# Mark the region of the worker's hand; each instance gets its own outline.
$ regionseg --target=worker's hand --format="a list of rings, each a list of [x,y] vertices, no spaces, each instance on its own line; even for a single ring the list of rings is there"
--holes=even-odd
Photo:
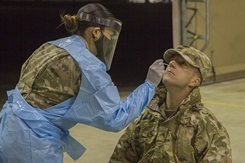
[[[164,66],[163,59],[159,59],[157,60],[149,67],[147,75],[146,80],[147,81],[151,83],[157,87],[160,82],[161,82],[164,72],[165,68]]]

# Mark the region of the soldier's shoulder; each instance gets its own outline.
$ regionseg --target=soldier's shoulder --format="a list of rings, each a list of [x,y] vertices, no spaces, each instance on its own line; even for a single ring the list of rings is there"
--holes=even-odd
[[[200,109],[200,115],[202,122],[206,128],[210,128],[208,129],[216,131],[219,135],[228,135],[226,128],[224,127],[222,123],[213,113],[213,112],[208,109],[209,108],[204,107],[201,111]]]

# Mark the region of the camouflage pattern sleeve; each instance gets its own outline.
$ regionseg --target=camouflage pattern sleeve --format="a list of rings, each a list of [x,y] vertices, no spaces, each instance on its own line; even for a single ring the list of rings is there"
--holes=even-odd
[[[118,162],[129,163],[138,162],[140,159],[139,154],[138,156],[139,150],[138,152],[139,148],[136,146],[139,145],[138,139],[139,141],[139,133],[137,129],[137,124],[140,119],[140,116],[139,118],[129,125],[120,138],[109,161],[109,163],[120,163]]]
[[[230,139],[228,133],[221,123],[213,116],[211,112],[207,110],[207,112],[205,111],[203,115],[205,115],[202,122],[199,124],[199,128],[195,139],[195,147],[197,154],[197,162],[204,163],[218,163],[216,162],[223,163],[231,163],[232,161],[232,154],[231,150]]]
[[[81,71],[78,64],[66,51],[51,44],[45,43],[32,54],[23,65],[22,68],[20,78],[18,84],[19,89],[26,101],[33,106],[43,109],[48,108],[61,102],[73,96],[77,95],[81,81]]]
[[[218,163],[216,162],[225,163],[232,163],[232,159],[231,154],[230,144],[229,140],[227,136],[218,135],[214,135],[213,139],[210,145],[210,147],[204,157],[200,162],[201,163]]]

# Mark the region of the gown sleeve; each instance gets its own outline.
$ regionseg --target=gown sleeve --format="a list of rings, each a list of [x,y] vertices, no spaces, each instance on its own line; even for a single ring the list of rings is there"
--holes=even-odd
[[[117,87],[113,85],[108,86],[101,90],[91,95],[88,95],[86,99],[81,100],[76,99],[73,105],[69,110],[66,116],[73,119],[80,123],[86,124],[104,130],[108,131],[117,132],[123,129],[130,123],[140,115],[144,109],[149,103],[153,96],[155,92],[155,86],[150,83],[146,81],[146,82],[139,86],[124,100],[120,100],[120,96],[118,92]],[[84,93],[85,91],[81,91]]]

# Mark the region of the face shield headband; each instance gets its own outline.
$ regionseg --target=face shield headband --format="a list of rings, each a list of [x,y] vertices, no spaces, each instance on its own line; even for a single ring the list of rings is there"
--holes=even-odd
[[[114,18],[108,19],[110,18],[105,18],[97,17],[93,15],[81,12],[79,16],[79,21],[86,21],[102,25],[114,29],[113,35],[112,35],[110,39],[106,37],[103,33],[103,31],[101,31],[103,35],[100,38],[100,39],[95,42],[97,50],[97,57],[103,62],[104,62],[107,68],[107,70],[110,70],[111,65],[114,54],[118,39],[121,30],[122,22],[119,20]]]
[[[122,23],[121,21],[115,18],[105,18],[99,17],[89,14],[82,12],[78,15],[79,21],[86,21],[91,22],[105,26],[110,27],[114,29],[119,33],[120,33],[121,29]]]

